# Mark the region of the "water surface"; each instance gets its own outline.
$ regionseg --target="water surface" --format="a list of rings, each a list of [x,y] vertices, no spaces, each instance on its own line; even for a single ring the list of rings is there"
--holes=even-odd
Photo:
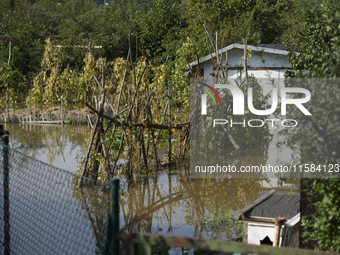
[[[3,123],[4,129],[10,132],[9,141],[12,148],[44,162],[69,171],[73,173],[77,170],[78,161],[76,157],[79,155],[84,155],[86,151],[86,142],[85,140],[88,136],[90,132],[90,128],[86,125],[69,126],[65,125],[35,125],[11,123]]]
[[[121,231],[138,232],[147,232],[192,237],[226,240],[234,240],[238,238],[236,231],[236,221],[229,221],[232,217],[236,218],[239,210],[252,202],[269,189],[278,185],[275,181],[268,179],[239,179],[235,178],[213,179],[194,179],[190,178],[188,167],[184,165],[176,169],[159,169],[147,175],[135,175],[131,183],[126,181],[125,176],[121,176],[120,201],[120,227]],[[4,123],[4,129],[10,131],[10,146],[19,151],[47,163],[74,173],[77,169],[78,162],[77,155],[84,155],[86,151],[86,141],[91,129],[87,126],[70,126],[15,124]],[[110,201],[109,194],[99,189],[86,188],[74,189],[72,196],[77,199],[84,212],[81,216],[85,215],[92,229],[92,238],[102,239],[106,217],[110,207]],[[254,160],[269,160],[255,157]],[[95,242],[100,243],[101,239]]]

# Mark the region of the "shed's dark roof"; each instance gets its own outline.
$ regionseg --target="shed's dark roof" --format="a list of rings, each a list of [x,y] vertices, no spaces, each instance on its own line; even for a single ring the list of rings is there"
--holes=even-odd
[[[257,205],[251,209],[244,213],[244,217],[248,218],[253,217],[258,217],[275,218],[276,216],[280,216],[289,219],[291,218],[300,212],[300,196],[284,195],[273,195],[268,198]]]

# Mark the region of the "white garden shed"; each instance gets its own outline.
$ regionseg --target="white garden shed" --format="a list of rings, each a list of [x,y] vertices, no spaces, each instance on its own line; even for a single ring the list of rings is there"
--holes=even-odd
[[[249,76],[254,76],[262,88],[262,93],[265,95],[272,93],[273,85],[278,88],[278,93],[284,85],[284,77],[286,70],[290,68],[291,64],[289,62],[289,54],[292,50],[296,50],[283,45],[271,44],[260,44],[257,46],[247,45],[247,53],[251,53],[251,57],[247,59],[247,71]],[[219,51],[219,55],[222,59],[222,64],[228,63],[228,75],[229,81],[233,84],[233,80],[238,78],[243,80],[245,76],[243,64],[244,60],[242,58],[245,52],[245,48],[244,44],[238,44],[234,43],[227,46],[220,50]],[[195,74],[200,73],[200,77],[203,77],[206,84],[214,86],[214,77],[209,73],[214,70],[214,59],[216,59],[216,54],[214,52],[188,64],[188,66]],[[291,160],[292,151],[287,147],[280,149],[275,145],[283,139],[279,134],[280,128],[276,126],[270,129],[274,136],[273,141],[270,145],[267,164],[275,165],[282,161],[287,161]],[[264,182],[263,187],[269,188],[277,185],[278,179],[271,176],[271,180],[270,184]],[[272,104],[271,96],[268,100],[268,105]],[[186,74],[191,75],[190,71]],[[274,116],[268,116],[268,118],[273,117]],[[192,78],[198,78],[197,76]]]
[[[251,56],[248,60],[248,74],[253,75],[257,78],[263,78],[282,79],[284,76],[285,70],[290,67],[288,60],[288,54],[290,52],[286,46],[273,44],[259,44],[259,46],[248,45],[247,48],[252,50],[250,52]],[[222,63],[226,63],[226,58],[227,56],[229,66],[228,71],[228,78],[235,79],[242,76],[243,66],[239,66],[239,62],[243,63],[244,49],[244,44],[232,44],[219,50],[219,54],[222,54]],[[207,84],[213,84],[213,78],[208,72],[213,71],[214,65],[213,59],[216,54],[212,53],[193,62],[188,65],[192,68],[199,68],[201,73],[207,81]]]

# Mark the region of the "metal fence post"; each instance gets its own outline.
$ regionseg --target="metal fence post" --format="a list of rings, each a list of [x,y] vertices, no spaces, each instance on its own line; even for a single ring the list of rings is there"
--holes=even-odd
[[[3,137],[2,135],[2,141],[5,146],[3,146],[3,185],[4,205],[4,243],[5,255],[9,255],[10,253],[10,235],[9,214],[9,177],[8,146],[8,142],[9,140],[8,135],[4,135]]]
[[[112,220],[111,219],[112,233],[112,248],[113,254],[118,255],[119,255],[119,242],[117,239],[117,235],[119,232],[119,180],[120,179],[116,178],[112,180],[111,189],[111,210],[112,216],[111,214]]]

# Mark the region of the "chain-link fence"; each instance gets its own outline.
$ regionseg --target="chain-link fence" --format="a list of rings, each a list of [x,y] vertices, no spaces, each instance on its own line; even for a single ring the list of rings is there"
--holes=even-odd
[[[14,150],[0,142],[0,168],[2,172],[0,178],[0,254],[49,254],[99,254],[104,244],[105,227],[107,214],[110,210],[110,197],[109,187],[86,178],[85,185],[81,188],[77,187],[77,177],[69,172],[47,164]]]

